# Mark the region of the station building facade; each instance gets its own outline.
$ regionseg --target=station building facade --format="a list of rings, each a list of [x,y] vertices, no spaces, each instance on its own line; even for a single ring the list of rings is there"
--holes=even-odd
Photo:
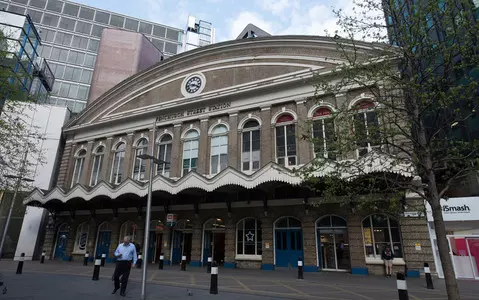
[[[362,107],[357,113],[365,119],[365,126],[374,119],[374,99],[364,91],[352,88],[339,96],[315,95],[314,76],[325,74],[344,63],[335,46],[329,39],[315,36],[274,36],[224,42],[189,51],[163,61],[125,80],[100,97],[64,128],[66,143],[58,173],[57,187],[49,191],[34,190],[24,203],[46,208],[52,213],[43,248],[51,259],[81,259],[86,251],[97,255],[105,253],[110,261],[114,250],[124,235],[130,235],[137,244],[143,244],[150,161],[140,159],[137,155],[154,153],[157,158],[170,163],[153,165],[153,201],[148,262],[156,262],[162,252],[168,263],[178,264],[184,254],[190,266],[203,266],[210,256],[224,267],[252,268],[271,270],[283,267],[296,267],[298,258],[303,258],[306,271],[331,270],[358,273],[383,273],[381,252],[386,244],[392,245],[396,256],[393,264],[402,270],[406,264],[410,272],[421,269],[424,262],[433,262],[426,219],[380,214],[361,215],[340,204],[310,205],[321,198],[316,193],[302,185],[303,180],[295,170],[307,166],[317,154],[335,160],[333,153],[328,153],[328,143],[335,127],[330,117],[341,103]],[[376,50],[371,44],[357,43],[361,59],[373,58]],[[352,155],[366,155],[374,150],[374,145],[367,144]],[[314,145],[303,136],[311,134],[325,142],[321,145]],[[172,227],[166,225],[167,214],[174,214],[177,223]],[[395,172],[393,167],[384,171]]]

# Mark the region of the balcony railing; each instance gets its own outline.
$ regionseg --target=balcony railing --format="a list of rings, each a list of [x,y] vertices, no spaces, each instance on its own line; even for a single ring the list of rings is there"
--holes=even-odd
[[[34,76],[37,76],[40,80],[44,86],[46,90],[50,92],[52,91],[55,79],[54,75],[46,60],[44,58],[38,57],[35,59],[34,66],[35,70],[34,71]]]

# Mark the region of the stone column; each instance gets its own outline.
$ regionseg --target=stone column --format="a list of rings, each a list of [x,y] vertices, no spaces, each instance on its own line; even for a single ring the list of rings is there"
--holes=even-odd
[[[53,257],[54,248],[56,240],[56,230],[55,232],[56,227],[54,226],[51,228],[47,228],[45,234],[45,240],[42,251],[45,251],[46,255],[46,259],[52,259]]]
[[[105,144],[104,160],[102,164],[102,168],[100,172],[99,181],[104,180],[102,181],[109,182],[110,182],[110,177],[112,165],[112,145],[113,137],[108,137]]]
[[[236,268],[235,255],[236,231],[235,224],[232,219],[233,218],[229,217],[225,220],[225,258],[224,267],[227,268]]]
[[[181,175],[183,160],[182,153],[183,153],[181,145],[182,145],[181,136],[181,124],[175,124],[173,130],[172,152],[170,165],[171,171],[171,177],[175,178],[179,178]]]
[[[84,162],[83,170],[81,176],[80,180],[80,184],[87,186],[89,186],[91,173],[91,166],[93,154],[92,152],[93,150],[94,141],[88,141],[87,146],[86,152],[87,152]]]
[[[65,251],[66,255],[70,257],[71,260],[74,247],[74,245],[76,237],[77,229],[78,225],[79,225],[77,221],[70,221],[69,224],[70,228],[69,229],[67,245]]]
[[[228,135],[228,165],[236,169],[240,169],[238,165],[239,158],[238,153],[238,146],[236,146],[240,143],[238,137],[238,129],[237,131],[238,123],[238,115],[239,114],[235,113],[234,114],[230,114],[229,119],[229,123],[230,129]]]
[[[209,173],[208,171],[209,169],[207,166],[209,161],[207,156],[208,150],[208,138],[209,140],[208,131],[208,126],[209,124],[208,119],[204,119],[200,121],[200,134],[199,149],[199,153],[197,165],[197,172],[202,175],[205,175]]]
[[[303,135],[308,135],[308,128],[309,124],[307,122],[307,109],[305,100],[300,100],[296,101],[297,107],[298,121],[296,125],[296,139],[298,143],[298,148],[297,146],[298,151],[297,155],[299,164],[306,164],[312,159],[311,152],[311,142],[307,139],[302,138]]]
[[[262,224],[262,237],[263,241],[262,250],[262,262],[261,269],[266,270],[274,270],[275,266],[274,265],[274,246],[273,240],[274,236],[273,227],[273,221],[271,217],[262,216],[261,220]]]
[[[120,230],[121,224],[119,220],[118,219],[114,219],[110,224],[111,224],[111,228],[112,230],[111,235],[110,252],[108,256],[111,258],[115,257],[114,256],[114,253],[119,243],[120,236]]]
[[[367,274],[367,267],[365,261],[365,255],[363,241],[362,225],[362,221],[361,217],[353,214],[349,214],[347,222],[348,228],[349,248],[352,274]]]
[[[57,186],[59,186],[65,188],[69,185],[67,179],[70,166],[69,167],[70,158],[73,154],[73,150],[74,150],[72,141],[71,140],[67,140],[64,147],[59,170],[57,182]]]
[[[133,143],[134,133],[128,133],[127,136],[125,143],[126,141],[126,149],[125,154],[124,169],[125,175],[123,181],[127,178],[131,178],[132,177],[132,173],[133,167],[135,160],[135,153],[136,149],[135,146],[137,145],[133,145]]]
[[[318,268],[317,267],[317,253],[315,226],[314,222],[313,217],[309,215],[305,215],[302,219],[303,248],[304,256],[304,272],[316,272]]]
[[[77,144],[75,143],[73,143],[71,147],[71,151],[67,161],[68,163],[67,162],[68,167],[67,168],[67,172],[65,178],[64,187],[70,190],[73,176],[75,161],[75,153],[77,149]]]
[[[90,257],[94,257],[96,254],[96,250],[95,248],[99,222],[97,222],[95,218],[91,218],[89,222],[88,236],[87,241],[87,245],[86,250],[90,252]]]
[[[272,135],[271,116],[271,107],[265,107],[261,109],[261,119],[262,123],[261,130],[261,168],[270,162],[275,160],[274,155],[274,147],[275,143],[273,133]]]
[[[202,262],[201,260],[202,242],[202,223],[200,219],[196,218],[194,221],[192,233],[192,245],[191,256],[191,260],[190,264],[195,265],[201,266]]]
[[[170,264],[171,246],[171,235],[173,234],[173,230],[170,227],[164,226],[163,233],[162,243],[161,248],[164,255],[164,264],[166,265]]]

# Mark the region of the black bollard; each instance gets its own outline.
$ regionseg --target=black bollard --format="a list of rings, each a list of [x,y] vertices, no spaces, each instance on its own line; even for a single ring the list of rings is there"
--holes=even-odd
[[[104,267],[105,265],[106,258],[106,254],[104,252],[101,256],[101,267]]]
[[[136,266],[138,269],[141,269],[142,265],[142,261],[143,261],[142,257],[142,253],[140,251],[139,253]]]
[[[404,266],[404,272],[406,278],[408,273],[408,268],[406,263]]]
[[[407,286],[405,278],[405,274],[403,273],[398,272],[397,275],[397,286],[399,298],[399,300],[409,300],[408,292],[407,290]]]
[[[159,263],[159,270],[162,270],[164,265],[164,257],[163,253],[160,254]]]
[[[44,264],[46,253],[45,251],[42,251],[40,263],[43,264]]]
[[[16,274],[22,274],[23,267],[25,255],[25,253],[21,253],[21,256],[20,256],[17,268]]]
[[[429,265],[428,263],[424,263],[424,269],[426,281],[427,287],[427,289],[434,289],[434,287],[432,279],[430,270]]]
[[[207,273],[211,273],[212,261],[212,257],[208,257],[207,262]]]
[[[83,265],[86,266],[88,265],[89,254],[88,250],[84,256],[84,258]]]
[[[216,262],[214,262],[212,263],[211,274],[210,293],[211,294],[218,294],[218,268]]]
[[[186,256],[182,256],[181,267],[181,271],[186,271]]]
[[[301,257],[299,257],[298,260],[298,279],[304,279],[303,276],[303,261]]]
[[[101,265],[102,259],[99,257],[98,256],[95,260],[94,265],[94,269],[93,273],[92,280],[96,281],[99,280],[99,276]]]

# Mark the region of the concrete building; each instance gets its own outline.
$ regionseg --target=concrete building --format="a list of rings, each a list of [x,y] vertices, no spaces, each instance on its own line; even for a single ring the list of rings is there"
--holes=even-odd
[[[215,42],[215,29],[210,22],[200,20],[197,22],[195,17],[189,15],[184,37],[183,51],[188,51],[200,47],[212,44]]]

